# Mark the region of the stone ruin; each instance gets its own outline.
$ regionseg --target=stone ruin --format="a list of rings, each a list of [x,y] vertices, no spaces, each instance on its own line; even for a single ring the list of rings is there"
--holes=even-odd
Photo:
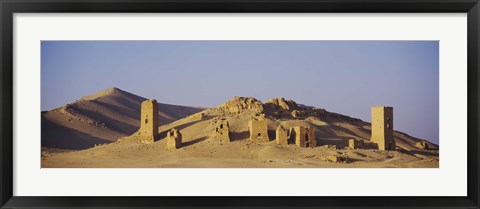
[[[365,148],[365,144],[363,140],[361,140],[354,138],[356,139],[348,139],[347,141],[347,145],[346,147],[350,149],[363,149]]]
[[[141,103],[141,113],[140,128],[138,132],[143,141],[146,141],[150,143],[153,143],[155,139],[158,135],[158,104],[156,100],[146,100]]]
[[[148,144],[154,142],[158,136],[158,104],[156,100],[146,100],[141,103],[140,123],[140,127],[138,131],[129,136],[123,137],[118,139],[116,143],[137,143]]]
[[[166,140],[166,144],[167,150],[172,151],[178,149],[182,146],[182,136],[179,130],[178,130],[174,128],[167,133]]]
[[[395,150],[396,146],[395,141],[393,137],[393,107],[378,106],[378,107],[371,107],[372,123],[371,128],[372,132],[370,141],[377,144],[379,150]]]
[[[415,143],[415,146],[418,148],[422,150],[430,150],[431,148],[429,146],[428,142],[424,141],[420,141],[420,142]]]
[[[380,150],[395,150],[395,141],[393,137],[393,107],[380,106],[371,108],[372,113],[371,137],[370,141],[356,138],[348,139],[345,147],[348,149],[356,149],[377,148]],[[158,136],[158,104],[156,100],[146,100],[141,103],[141,111],[140,128],[136,133],[130,136],[119,139],[120,142],[130,142],[153,143]],[[316,147],[317,145],[314,127],[302,127],[304,126],[291,127],[288,131],[281,125],[276,128],[276,143],[279,145],[288,145],[289,141],[294,142],[297,146],[304,147]],[[250,140],[258,143],[269,142],[267,121],[264,113],[257,113],[249,122]],[[228,108],[229,112],[237,113],[244,109],[254,109],[263,111],[260,101],[250,98],[235,97],[231,104],[225,105],[221,108]],[[230,142],[229,123],[224,118],[216,122],[216,126],[213,138],[221,142]],[[182,145],[182,136],[179,130],[174,128],[167,133],[166,142],[168,150],[174,150],[179,149]],[[268,101],[272,104],[269,109],[276,108],[288,111],[299,107],[295,102],[282,99]],[[427,150],[431,149],[428,142],[424,141],[420,141],[415,144],[416,147],[423,150]],[[203,120],[205,116],[204,112],[189,116],[196,120]],[[291,116],[295,118],[296,114]]]
[[[291,113],[291,117],[292,117],[296,119],[298,119],[302,117],[303,115],[304,117],[304,113],[298,110],[293,110]]]
[[[249,121],[250,139],[251,141],[258,142],[269,142],[267,121],[264,114],[260,114],[258,117],[254,117]]]
[[[226,119],[222,119],[218,121],[216,126],[213,138],[218,141],[223,142],[230,142],[229,129],[229,124],[227,120]]]
[[[295,145],[302,147],[316,147],[316,138],[314,129],[311,127],[296,126],[298,127],[294,127],[290,128],[290,135],[289,137],[291,141],[295,141]]]
[[[330,155],[325,157],[325,161],[326,160],[330,162],[337,163],[349,163],[350,161],[348,157],[349,156],[347,156],[343,154],[341,155]]]
[[[288,141],[287,130],[281,125],[277,127],[276,132],[276,143],[279,145],[288,145]]]

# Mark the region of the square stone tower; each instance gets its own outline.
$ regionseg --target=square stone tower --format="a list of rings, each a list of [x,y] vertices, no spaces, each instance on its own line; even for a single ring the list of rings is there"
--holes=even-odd
[[[379,106],[371,108],[372,120],[371,128],[372,132],[371,137],[371,142],[376,143],[379,150],[395,150],[395,142],[393,136],[393,107]]]
[[[141,136],[147,140],[152,142],[154,141],[158,134],[158,105],[156,100],[146,100],[142,102],[141,107],[141,116],[140,127],[139,132]]]
[[[172,151],[179,149],[182,145],[182,135],[178,129],[173,128],[167,133],[166,142],[167,147],[166,145],[167,150]]]
[[[227,120],[225,119],[221,119],[217,124],[217,126],[214,133],[214,137],[217,141],[224,142],[230,142],[229,129],[229,124]]]
[[[251,140],[257,142],[269,142],[268,132],[267,121],[264,117],[264,115],[261,115],[257,118],[253,118],[249,121],[250,139]]]

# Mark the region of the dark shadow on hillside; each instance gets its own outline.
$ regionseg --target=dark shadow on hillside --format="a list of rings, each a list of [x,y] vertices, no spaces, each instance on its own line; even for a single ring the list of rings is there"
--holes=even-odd
[[[349,163],[353,163],[363,161],[365,160],[354,158],[350,158],[349,156],[348,161]]]
[[[192,121],[178,126],[173,127],[177,129],[178,129],[181,133],[182,129],[184,129],[200,121]]]
[[[428,156],[440,156],[438,155],[440,154],[427,151],[415,150],[412,150],[408,151],[403,151],[406,153],[412,155],[418,154]]]
[[[187,147],[194,144],[201,142],[207,139],[209,137],[204,136],[206,137],[203,137],[196,139],[186,142],[182,143],[182,147]]]
[[[90,117],[95,120],[105,123],[108,128],[127,135],[130,135],[138,130],[138,127],[131,125],[119,120],[111,118],[104,114],[105,113],[84,109],[80,109],[82,108],[75,107],[73,110],[79,114]]]
[[[331,138],[321,138],[317,137],[317,146],[330,145],[334,145],[338,148],[336,149],[343,149],[346,147],[347,137],[343,137]],[[348,137],[348,138],[352,138],[350,137]]]
[[[66,127],[53,123],[47,120],[42,117],[41,128],[41,147],[56,148],[65,149],[78,150],[87,149],[92,147],[96,144],[112,143],[111,141],[97,137]]]
[[[128,95],[119,97],[115,96],[110,98],[110,101],[106,101],[102,98],[94,100],[89,100],[93,103],[103,106],[116,112],[121,115],[124,115],[131,118],[135,120],[140,120],[140,115],[141,103],[147,99],[125,92],[123,93]],[[185,106],[173,105],[158,103],[158,111],[159,125],[164,125],[185,117],[199,112],[205,109],[202,108],[190,107]]]
[[[172,118],[173,118],[173,120],[169,122],[172,122],[179,119],[189,116],[204,110],[205,109],[200,108],[190,107],[176,105],[172,105],[168,104],[158,103],[158,106],[159,112],[162,112]]]
[[[191,121],[193,122],[189,122],[178,126],[172,127],[180,131],[180,133],[182,133],[182,129],[183,129],[198,122],[199,121]],[[168,129],[166,130],[165,130],[161,132],[159,132],[155,140],[153,141],[158,141],[164,139],[167,135],[167,133],[172,129]]]
[[[107,103],[97,100],[90,101],[100,106],[102,106],[113,111],[119,115],[122,115],[138,121],[140,121],[140,107],[128,109],[123,107]]]
[[[343,132],[356,137],[362,137],[358,135],[352,131],[346,128],[338,126],[332,126],[332,127],[334,130]],[[341,138],[345,138],[347,137],[343,137]],[[353,137],[348,137],[351,138]]]

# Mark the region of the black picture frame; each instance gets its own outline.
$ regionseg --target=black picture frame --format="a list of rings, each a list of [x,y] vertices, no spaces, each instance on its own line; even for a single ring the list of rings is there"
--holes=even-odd
[[[478,108],[479,80],[479,54],[479,21],[480,5],[478,0],[335,0],[189,0],[87,0],[83,1],[75,0],[0,0],[1,18],[1,50],[0,60],[1,66],[0,105],[1,109],[0,178],[0,202],[1,208],[213,208],[324,208],[470,208],[479,208],[479,136],[478,121],[480,112]],[[174,13],[196,13],[200,12],[223,13],[285,13],[431,13],[467,13],[468,23],[468,160],[468,195],[464,197],[304,197],[163,197],[31,197],[13,196],[13,152],[12,148],[13,140],[13,107],[13,13],[155,13],[157,12]]]

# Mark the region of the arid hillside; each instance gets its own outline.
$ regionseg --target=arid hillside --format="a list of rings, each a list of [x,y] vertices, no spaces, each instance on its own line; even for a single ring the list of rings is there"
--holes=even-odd
[[[277,98],[271,99],[264,103],[254,98],[240,97],[235,97],[230,100],[214,108],[207,109],[193,116],[181,119],[172,123],[160,126],[159,131],[161,136],[164,136],[167,131],[172,128],[176,128],[186,135],[194,135],[198,138],[207,137],[213,133],[215,128],[215,124],[221,119],[227,120],[230,125],[230,134],[232,141],[247,139],[249,134],[248,122],[251,118],[261,114],[264,114],[268,124],[268,132],[270,140],[275,140],[275,129],[280,125],[287,129],[296,126],[314,127],[316,137],[318,145],[334,145],[338,148],[344,148],[346,145],[346,140],[353,138],[369,140],[371,133],[371,124],[365,121],[336,113],[326,111],[325,109],[302,106],[291,100],[287,100],[283,98]],[[394,131],[394,138],[398,149],[407,151],[420,149],[415,144],[425,140],[416,138],[404,133],[398,131]],[[427,142],[431,149],[438,149],[437,145]],[[203,114],[202,120],[198,120],[198,114]],[[200,134],[205,131],[204,135]]]
[[[65,106],[41,113],[41,126],[42,147],[79,150],[92,147],[96,144],[107,143],[115,141],[121,137],[129,135],[136,131],[139,127],[140,113],[140,105],[144,98],[116,88],[109,88],[88,96],[85,96],[74,102]],[[184,117],[203,110],[202,108],[189,107],[159,103],[159,124],[167,124]]]
[[[371,127],[370,123],[358,119],[321,109],[298,104],[294,101],[281,98],[274,98],[263,103],[255,98],[243,97],[233,97],[232,99],[214,108],[190,112],[182,114],[183,118],[168,121],[164,114],[160,119],[160,124],[158,130],[158,136],[153,143],[142,143],[137,140],[139,136],[135,133],[128,137],[120,137],[126,133],[120,134],[121,126],[111,131],[118,133],[119,139],[116,143],[91,142],[100,145],[85,150],[62,153],[46,153],[42,160],[42,167],[439,167],[439,157],[438,146],[427,141],[413,137],[401,132],[394,131],[394,137],[396,144],[396,151],[384,151],[373,149],[349,149],[346,141],[352,138],[368,142],[371,134]],[[280,125],[288,129],[292,127],[300,126],[314,128],[317,147],[298,147],[290,140],[287,145],[279,145],[275,143],[276,135],[275,131]],[[249,120],[262,115],[267,121],[269,142],[260,143],[249,140]],[[171,151],[166,150],[166,134],[173,128],[179,130],[182,136],[182,144],[179,149]],[[216,133],[218,126],[228,120],[228,125],[230,142],[219,141]],[[130,124],[138,123],[140,112],[137,116],[131,115]],[[427,143],[429,150],[423,149],[418,146],[419,142]],[[98,120],[101,128],[103,123],[107,124],[104,128],[109,126],[107,120]],[[165,113],[166,109],[159,104],[159,112]],[[331,157],[337,157],[341,159],[342,163],[336,162]],[[136,132],[135,127],[131,125],[130,133]],[[139,109],[141,100],[137,100],[137,110]],[[115,116],[117,120],[123,120]],[[107,115],[118,113],[113,112]]]

